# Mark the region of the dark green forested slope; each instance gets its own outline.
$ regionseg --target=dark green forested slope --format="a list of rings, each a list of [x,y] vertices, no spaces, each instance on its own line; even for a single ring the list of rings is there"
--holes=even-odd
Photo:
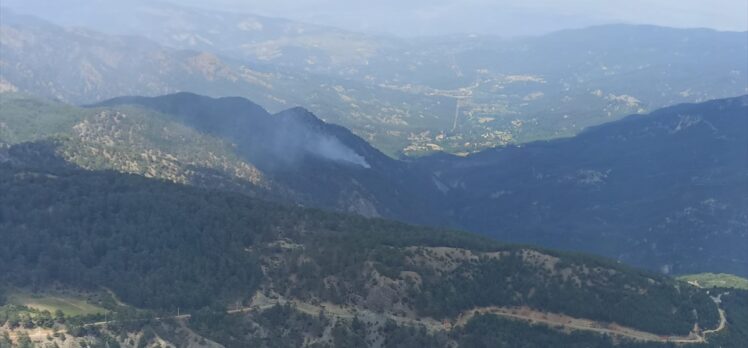
[[[462,311],[482,306],[524,306],[582,317],[617,323],[653,332],[687,334],[697,320],[701,327],[716,327],[717,313],[710,299],[702,292],[671,279],[621,267],[606,260],[501,244],[468,234],[414,227],[394,222],[282,206],[257,201],[242,195],[207,191],[115,172],[93,172],[67,167],[65,162],[49,154],[51,144],[21,144],[4,150],[0,172],[0,271],[4,283],[41,288],[53,281],[84,287],[109,286],[127,302],[152,309],[196,308],[232,300],[246,300],[257,288],[304,301],[323,301],[379,311],[410,311],[420,316],[451,318]]]
[[[95,170],[108,169],[187,184],[236,191],[251,195],[264,194],[271,189],[275,197],[286,197],[286,191],[277,187],[255,167],[235,155],[231,144],[224,140],[204,134],[172,120],[168,116],[147,110],[129,107],[114,109],[88,109],[14,93],[0,93],[0,143],[13,144],[32,141],[52,140],[60,145],[57,149],[61,157],[83,168]]]
[[[110,169],[204,187],[215,188],[314,207],[396,219],[419,224],[456,227],[487,234],[502,240],[596,253],[651,270],[677,274],[708,271],[745,274],[748,219],[748,132],[748,104],[745,97],[674,106],[591,129],[573,138],[488,150],[465,158],[443,155],[402,162],[388,158],[346,129],[325,123],[301,108],[273,115],[243,98],[211,98],[185,93],[153,98],[128,97],[115,99],[95,108],[81,108],[10,94],[0,94],[0,141],[11,144],[52,138],[61,144],[58,151],[63,158],[87,169]]]
[[[419,163],[428,167],[445,186],[446,215],[453,216],[457,226],[505,240],[590,252],[618,259],[625,263],[671,273],[723,272],[744,275],[748,272],[748,168],[748,96],[666,107],[647,115],[636,115],[587,130],[576,137],[487,150],[469,157],[439,156],[423,159]]]
[[[443,221],[439,216],[440,196],[429,175],[401,161],[388,157],[351,131],[338,125],[326,123],[305,109],[298,107],[272,115],[253,102],[243,98],[212,98],[186,92],[156,97],[121,97],[105,101],[95,106],[118,109],[129,105],[168,115],[173,120],[204,134],[219,138],[234,144],[234,151],[239,158],[257,167],[269,178],[295,192],[297,201],[305,205],[356,213],[367,216],[379,216],[417,223],[437,225]]]
[[[441,155],[409,161],[397,161],[389,159],[343,128],[323,123],[301,108],[271,116],[249,101],[238,98],[209,98],[183,93],[152,98],[122,97],[101,104],[109,107],[132,104],[168,114],[186,125],[237,144],[236,152],[278,182],[301,194],[303,204],[351,211],[429,225],[446,225],[484,233],[498,239],[601,254],[630,264],[668,273],[715,271],[744,274],[748,268],[745,250],[748,246],[748,132],[748,96],[666,107],[647,115],[633,115],[625,119],[592,128],[575,137],[486,150],[467,157]],[[310,140],[320,136],[339,140],[340,146],[367,163],[368,167],[323,158]]]
[[[211,98],[188,93],[181,93],[155,98],[128,97],[115,99],[92,108],[82,108],[14,93],[0,93],[0,143],[14,144],[22,142],[52,139],[62,145],[58,149],[61,156],[83,168],[96,170],[109,169],[198,186],[240,192],[265,198],[370,216],[383,216],[421,223],[441,221],[434,212],[440,203],[432,182],[420,172],[412,169],[406,163],[389,158],[343,127],[325,123],[307,111],[298,107],[273,116],[256,104],[242,98]]]

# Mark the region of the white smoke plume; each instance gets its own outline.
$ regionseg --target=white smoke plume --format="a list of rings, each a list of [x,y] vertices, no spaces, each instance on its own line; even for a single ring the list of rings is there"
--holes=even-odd
[[[336,138],[328,136],[319,136],[316,140],[312,141],[309,145],[308,151],[323,158],[338,162],[346,162],[366,168],[372,168],[365,159],[365,158],[343,144]]]

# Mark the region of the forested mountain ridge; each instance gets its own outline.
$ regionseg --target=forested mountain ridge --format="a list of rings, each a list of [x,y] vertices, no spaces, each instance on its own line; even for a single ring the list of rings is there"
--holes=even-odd
[[[685,273],[715,270],[745,274],[748,262],[741,250],[748,246],[748,201],[748,152],[748,116],[747,96],[693,104],[685,104],[662,109],[648,115],[637,115],[591,129],[576,137],[487,150],[467,157],[437,155],[407,162],[391,160],[346,130],[331,125],[324,128],[369,163],[372,167],[319,165],[326,162],[298,162],[288,170],[274,166],[259,166],[300,192],[314,192],[312,203],[328,208],[334,204],[318,204],[331,192],[368,192],[367,202],[382,216],[423,224],[452,226],[480,232],[502,239],[597,253],[666,273]],[[184,118],[198,114],[211,120],[222,119],[218,114],[227,112],[225,101],[183,96],[114,99],[104,105],[132,103]],[[267,134],[278,134],[277,130],[256,131],[256,124],[231,128],[248,136],[239,142],[248,145],[242,150],[252,160],[277,151],[268,147]],[[223,116],[230,120],[240,114],[234,111]],[[317,119],[303,111],[306,121]],[[273,154],[272,163],[282,162]],[[350,179],[355,185],[346,187]]]
[[[111,169],[206,187],[241,192],[282,202],[397,219],[413,223],[462,228],[506,240],[595,253],[665,273],[726,272],[745,275],[746,217],[746,142],[746,97],[679,105],[594,128],[576,137],[489,150],[467,157],[437,155],[412,161],[397,161],[386,156],[344,128],[323,122],[300,107],[274,115],[243,98],[209,98],[187,93],[152,98],[128,97],[111,100],[95,107],[83,109],[5,94],[0,99],[0,141],[8,144],[54,138],[64,158],[88,169]]]
[[[147,108],[166,114],[197,130],[233,142],[237,154],[260,169],[275,181],[300,194],[299,202],[307,205],[357,213],[369,216],[383,216],[418,223],[435,223],[435,213],[442,202],[438,200],[437,192],[429,174],[413,167],[409,163],[392,159],[343,127],[323,122],[304,108],[294,108],[272,115],[244,98],[209,98],[187,93],[159,97],[122,97],[103,102],[96,105],[107,107],[131,105]]]
[[[383,318],[405,318],[453,322],[458,314],[477,308],[526,308],[621,325],[662,335],[687,335],[697,322],[700,328],[716,328],[719,318],[715,304],[704,291],[666,277],[635,270],[604,259],[521,246],[506,245],[471,234],[409,226],[399,223],[278,205],[259,201],[240,194],[206,190],[125,174],[82,170],[58,157],[50,143],[23,143],[4,148],[0,160],[0,222],[2,282],[7,285],[44,288],[54,283],[93,289],[104,286],[115,292],[123,301],[144,308],[170,312],[177,307],[187,310],[243,302],[251,306],[259,297],[282,298],[306,305],[326,304],[331,308],[349,308],[362,314],[352,321],[321,314],[322,319],[301,319],[339,327],[332,337],[318,330],[336,346],[350,346],[350,340],[389,339],[394,347],[393,335],[412,326],[386,322]],[[262,315],[273,313],[275,320],[292,320],[297,315],[292,304],[289,311],[250,313],[236,317],[206,310],[196,312],[191,325],[209,338],[233,347],[265,337],[265,344],[272,346],[271,327],[261,330],[242,329],[270,319]],[[422,331],[409,334],[431,342],[425,346],[449,346],[467,339],[477,327],[502,329],[507,323],[490,321],[493,315],[477,316],[448,336]],[[517,330],[529,330],[522,338],[535,343],[537,329],[560,340],[610,345],[610,339],[593,335],[566,334],[552,330],[518,325]],[[729,330],[715,336],[728,341],[736,339]]]
[[[153,98],[118,98],[90,108],[80,108],[17,94],[0,94],[0,142],[12,144],[28,141],[51,139],[62,145],[57,149],[65,159],[87,169],[110,169],[194,185],[241,192],[278,201],[356,213],[368,216],[387,216],[420,223],[430,222],[439,201],[424,199],[435,194],[430,181],[421,179],[425,174],[411,168],[407,163],[391,159],[342,127],[325,123],[304,109],[296,108],[272,115],[257,105],[243,98],[212,98],[185,93]]]
[[[238,191],[251,195],[266,195],[271,188],[275,197],[284,197],[288,192],[275,185],[255,167],[235,155],[231,144],[221,139],[203,134],[171,120],[165,115],[138,108],[102,109],[87,109],[13,93],[1,93],[0,98],[0,142],[8,144],[46,140],[52,141],[60,145],[57,150],[62,158],[83,168],[95,170],[110,169],[187,184]]]
[[[748,97],[744,96],[695,104],[684,104],[662,109],[647,115],[636,115],[591,129],[571,138],[488,150],[469,157],[436,156],[422,160],[444,185],[446,199],[451,206],[448,212],[460,227],[489,234],[503,240],[532,243],[561,248],[590,251],[618,259],[627,263],[675,273],[699,272],[714,269],[744,275],[748,272],[748,260],[744,251],[748,246],[748,124]]]

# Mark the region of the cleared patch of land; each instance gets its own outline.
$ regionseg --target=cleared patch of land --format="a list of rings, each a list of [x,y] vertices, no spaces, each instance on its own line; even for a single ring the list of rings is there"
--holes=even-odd
[[[25,306],[42,311],[46,310],[52,313],[59,309],[67,316],[74,316],[107,313],[106,309],[90,303],[84,298],[69,294],[46,292],[33,293],[22,290],[14,289],[8,293],[8,303],[12,304]]]
[[[715,288],[713,287],[744,289],[748,291],[748,279],[730,274],[720,273],[721,274],[709,273],[702,273],[700,274],[686,275],[676,278],[702,288]]]

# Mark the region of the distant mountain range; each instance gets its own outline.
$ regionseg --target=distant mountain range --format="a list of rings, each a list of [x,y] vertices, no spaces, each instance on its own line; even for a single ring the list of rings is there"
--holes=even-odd
[[[747,243],[748,137],[748,103],[744,97],[675,106],[593,128],[575,137],[495,149],[464,157],[441,154],[408,161],[392,160],[343,127],[324,123],[304,109],[296,108],[272,115],[254,103],[241,98],[211,98],[183,93],[159,97],[122,97],[87,108],[78,108],[7,93],[0,100],[0,142],[11,144],[52,139],[59,144],[58,153],[67,160],[87,169],[111,169],[211,188],[241,192],[256,197],[371,216],[380,216],[420,224],[455,227],[480,232],[503,240],[598,253],[632,264],[667,273],[728,272],[745,275],[748,260],[743,252]]]
[[[694,102],[745,94],[748,76],[744,62],[748,59],[748,33],[619,25],[564,31],[543,36],[508,40],[482,36],[461,36],[409,39],[364,35],[335,29],[257,16],[206,11],[157,2],[138,2],[118,7],[106,2],[87,2],[85,16],[70,14],[64,1],[48,7],[63,24],[110,32],[109,36],[82,29],[66,29],[18,15],[4,8],[0,42],[3,51],[2,88],[55,97],[71,103],[90,103],[122,95],[158,95],[186,90],[213,96],[244,96],[275,112],[302,104],[326,121],[341,124],[390,155],[438,152],[469,153],[494,146],[575,135],[585,128],[618,119],[623,116],[683,102]],[[123,37],[110,34],[141,35]]]

